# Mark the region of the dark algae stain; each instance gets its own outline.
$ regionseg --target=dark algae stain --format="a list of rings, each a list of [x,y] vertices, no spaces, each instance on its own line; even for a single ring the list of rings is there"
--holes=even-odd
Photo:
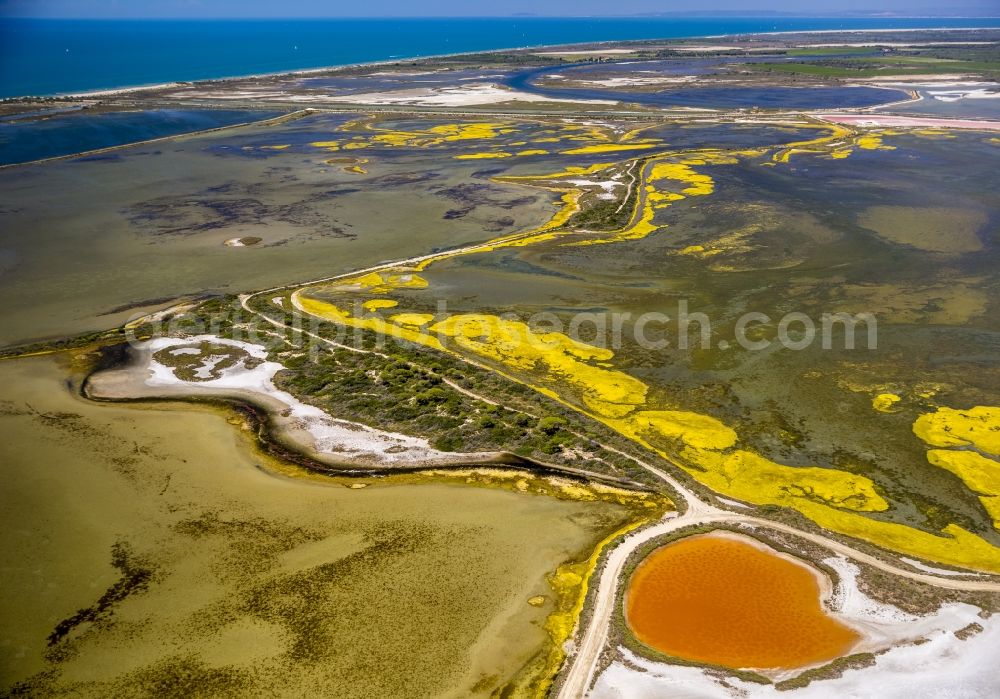
[[[118,689],[131,688],[139,690],[141,696],[168,698],[209,697],[247,697],[253,685],[248,673],[231,667],[210,667],[193,656],[173,656],[132,673]]]
[[[120,578],[108,588],[93,605],[79,610],[73,615],[58,623],[48,637],[47,641],[52,659],[59,659],[66,650],[59,645],[71,632],[82,624],[98,622],[110,618],[116,606],[130,596],[145,592],[154,578],[155,570],[149,562],[142,558],[136,556],[127,543],[117,542],[112,546],[111,557],[112,565],[120,572]]]

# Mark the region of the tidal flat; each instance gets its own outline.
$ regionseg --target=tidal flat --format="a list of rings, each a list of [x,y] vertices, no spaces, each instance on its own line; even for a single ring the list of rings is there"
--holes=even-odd
[[[4,691],[97,696],[146,693],[177,697],[195,689],[221,696],[318,694],[343,696],[484,695],[512,678],[545,644],[544,620],[553,611],[548,576],[562,563],[588,557],[595,543],[628,519],[623,507],[597,502],[576,502],[477,486],[415,483],[384,487],[380,481],[323,482],[275,472],[231,414],[190,406],[122,406],[90,403],[78,397],[65,379],[71,367],[50,357],[0,363],[4,508],[2,630]]]

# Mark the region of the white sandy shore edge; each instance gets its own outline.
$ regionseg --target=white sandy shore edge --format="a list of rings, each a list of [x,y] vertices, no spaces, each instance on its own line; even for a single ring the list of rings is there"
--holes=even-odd
[[[949,129],[964,129],[986,131],[1000,131],[1000,121],[973,119],[960,119],[925,117],[915,117],[883,114],[873,112],[862,114],[846,114],[814,113],[813,116],[826,121],[862,126],[879,127],[918,127]]]
[[[910,566],[925,573],[933,575],[949,577],[976,578],[981,578],[981,574],[952,570],[948,570],[941,568],[928,565],[920,561],[903,556],[900,556],[900,560]]]
[[[427,87],[346,95],[323,96],[322,101],[338,103],[376,105],[444,106],[453,107],[514,102],[532,102],[590,104],[613,105],[618,103],[613,100],[553,98],[526,92],[509,89],[496,84],[470,84],[431,88]]]
[[[188,81],[184,82],[197,83],[223,82],[257,78],[269,78],[315,74],[338,70],[392,65],[406,61],[440,59],[482,53],[501,53],[511,51],[549,49],[558,50],[562,47],[572,47],[588,44],[595,46],[622,43],[629,40],[609,40],[598,42],[575,42],[554,45],[550,44],[517,46],[453,53],[394,57],[386,60],[351,63],[264,73],[224,76]],[[659,39],[636,39],[630,41],[653,42],[676,42],[697,39],[720,39],[724,38],[758,36],[825,34],[887,33],[913,31],[990,31],[1000,29],[999,25],[986,27],[960,27],[956,28],[926,27],[907,29],[875,29],[819,30],[757,32],[750,34],[735,33],[686,37],[666,37]],[[54,96],[84,98],[88,96],[112,96],[116,94],[158,89],[174,86],[181,83],[123,86],[115,88],[104,88],[93,91],[62,93],[54,93]]]
[[[96,398],[112,399],[214,397],[245,400],[268,410],[281,436],[306,450],[312,458],[331,465],[398,466],[428,466],[495,462],[495,454],[456,454],[437,451],[424,439],[376,429],[357,423],[335,418],[316,407],[302,403],[289,393],[276,388],[273,382],[274,375],[284,368],[279,362],[266,361],[267,353],[263,346],[206,335],[185,338],[158,338],[133,346],[134,361],[131,366],[94,374],[88,383],[88,394]],[[179,351],[205,342],[239,348],[262,363],[249,370],[242,362],[219,372],[219,378],[200,381],[186,381],[177,377],[172,368],[155,360],[153,355],[164,348],[177,347]],[[209,372],[218,360],[207,356],[201,366]]]
[[[570,81],[576,85],[584,86],[605,87],[615,88],[620,87],[654,85],[668,85],[698,82],[698,76],[675,76],[645,77],[641,76],[633,77],[615,77],[603,79],[581,79],[573,77],[567,78],[562,75],[550,74],[544,77],[549,79],[566,80]]]
[[[535,55],[548,57],[555,56],[577,56],[600,55],[626,55],[634,53],[639,49],[605,49],[583,50],[544,51],[535,52]]]
[[[950,632],[938,632],[922,644],[901,646],[880,655],[873,667],[846,670],[840,678],[816,681],[803,688],[780,691],[769,685],[759,685],[728,677],[723,682],[696,668],[652,663],[626,650],[622,653],[628,665],[616,660],[599,678],[588,696],[594,699],[662,699],[666,697],[689,699],[830,699],[839,697],[857,699],[992,699],[1000,695],[1000,675],[996,672],[1000,642],[1000,621],[996,617],[983,620],[963,610],[963,617],[970,623],[979,623],[985,630],[963,641]]]
[[[922,90],[930,98],[937,101],[950,102],[955,102],[967,99],[977,100],[988,99],[1000,99],[1000,85],[990,84],[986,87],[973,87],[961,86],[954,83],[944,83],[933,88],[926,88]]]
[[[749,34],[726,34],[706,36],[702,38],[726,38],[736,36],[748,36],[763,35],[767,36],[811,34],[821,35],[828,34],[847,34],[870,33],[888,34],[909,32],[932,31],[946,32],[969,31],[990,31],[1000,29],[1000,24],[992,26],[976,27],[930,27],[866,29],[836,29],[814,30],[788,30],[765,32],[756,32]]]
[[[170,82],[163,83],[116,88],[99,89],[80,93],[60,93],[55,96],[86,98],[112,96],[122,94],[136,93],[149,90],[153,90],[177,88],[184,86],[183,82]]]
[[[911,48],[926,47],[949,46],[970,46],[991,45],[996,42],[984,41],[953,41],[931,42],[886,42],[880,41],[876,44],[881,47],[884,46],[896,48]],[[853,42],[851,43],[837,43],[811,44],[809,48],[826,48],[859,47],[864,48],[872,46],[872,42]]]
[[[831,557],[823,561],[838,573],[839,583],[827,602],[834,616],[865,634],[865,639],[853,652],[881,652],[872,667],[845,670],[839,678],[814,681],[805,688],[781,691],[772,686],[741,681],[732,676],[722,677],[701,668],[662,663],[646,659],[622,648],[622,661],[613,662],[598,678],[589,696],[595,699],[659,699],[664,696],[703,699],[730,697],[745,699],[824,699],[838,697],[919,699],[944,696],[964,699],[1000,697],[1000,677],[995,669],[1000,659],[1000,617],[982,618],[977,607],[959,603],[946,604],[933,614],[916,616],[868,597],[856,586],[857,566],[843,558]],[[954,634],[973,624],[979,624],[984,630],[963,640]],[[799,673],[773,674],[776,679],[790,678]]]

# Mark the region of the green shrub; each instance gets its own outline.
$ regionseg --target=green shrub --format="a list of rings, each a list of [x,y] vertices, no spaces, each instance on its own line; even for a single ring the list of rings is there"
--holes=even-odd
[[[448,433],[438,438],[432,442],[432,446],[439,451],[448,452],[452,452],[460,450],[464,444],[464,440],[460,435],[453,433]]]
[[[448,392],[440,388],[430,388],[419,393],[414,397],[414,401],[417,405],[424,406],[446,402],[449,398]]]
[[[537,424],[537,429],[547,435],[554,435],[567,425],[567,422],[564,418],[552,416],[547,416],[540,419]]]

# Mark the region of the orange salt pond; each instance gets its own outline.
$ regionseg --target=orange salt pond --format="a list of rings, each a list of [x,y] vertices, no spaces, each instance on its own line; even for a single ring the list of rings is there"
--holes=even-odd
[[[821,605],[822,585],[830,584],[820,571],[744,537],[717,533],[686,538],[657,549],[638,566],[629,583],[626,596],[626,619],[634,635],[645,644],[665,654],[689,660],[735,668],[790,669],[822,663],[846,654],[860,638],[857,632],[829,616]]]

